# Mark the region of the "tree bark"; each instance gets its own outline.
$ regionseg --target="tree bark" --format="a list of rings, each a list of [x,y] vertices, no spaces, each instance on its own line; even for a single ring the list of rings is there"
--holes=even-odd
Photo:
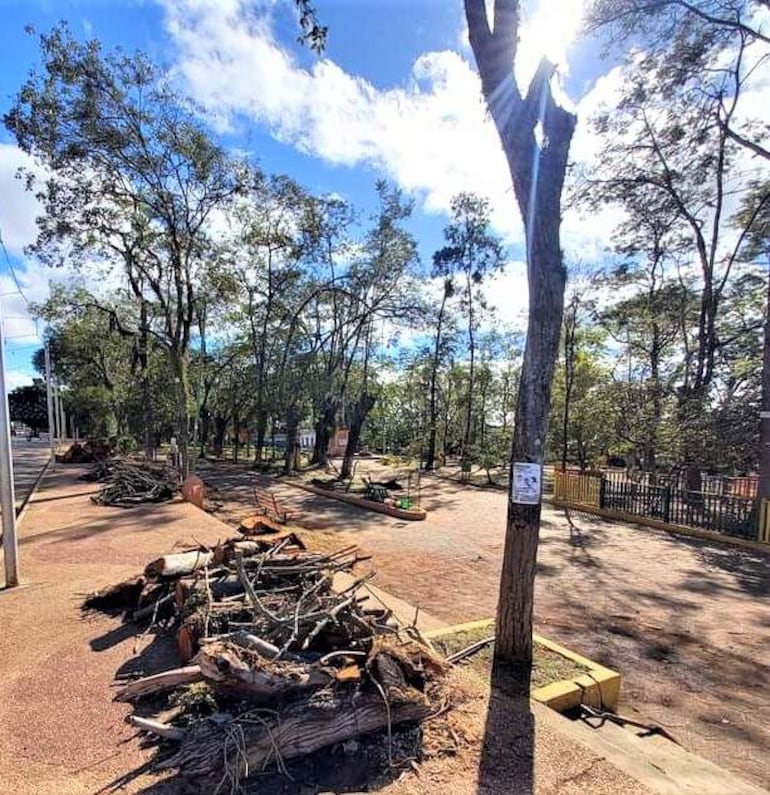
[[[463,434],[461,457],[464,464],[469,464],[471,460],[471,434],[473,410],[473,395],[475,383],[475,348],[472,282],[469,271],[468,276],[468,329],[469,351],[469,364],[467,398],[466,410]]]
[[[218,727],[213,731],[206,722],[201,722],[182,743],[177,754],[158,764],[161,769],[179,768],[182,775],[195,780],[196,787],[212,792],[222,779],[224,766],[229,766],[237,782],[251,772],[263,769],[267,763],[277,758],[286,760],[306,755],[321,748],[404,722],[424,720],[430,713],[432,708],[423,701],[408,701],[387,704],[379,693],[361,693],[354,698],[343,696],[333,699],[331,705],[321,708],[308,704],[305,699],[261,722],[242,723],[243,751],[236,753],[227,748],[225,741],[227,734]]]
[[[346,478],[351,475],[353,458],[359,444],[360,438],[364,423],[368,415],[374,407],[376,403],[376,397],[364,391],[360,396],[354,407],[350,424],[347,443],[341,470],[341,477]]]
[[[211,552],[192,551],[190,552],[169,554],[148,563],[145,569],[145,577],[173,577],[187,575],[204,568],[212,563],[215,555]]]
[[[564,318],[564,376],[565,380],[564,389],[564,403],[562,421],[562,447],[561,464],[562,472],[566,471],[568,455],[569,439],[569,413],[575,373],[575,342],[577,319],[577,295],[575,295],[570,305],[570,311]]]
[[[190,413],[189,409],[190,397],[190,391],[187,356],[185,352],[169,351],[173,375],[175,379],[176,395],[178,446],[180,457],[180,473],[183,480],[187,478],[190,473],[189,440],[189,433]]]
[[[325,467],[328,463],[328,450],[332,435],[335,429],[338,407],[338,403],[334,400],[330,398],[325,398],[321,407],[320,415],[315,425],[316,435],[312,463]]]
[[[214,419],[214,455],[218,458],[222,458],[228,419],[224,416],[217,414]]]
[[[484,0],[464,0],[470,40],[482,81],[482,90],[497,129],[509,167],[514,191],[525,224],[530,303],[527,338],[519,388],[511,460],[511,487],[514,462],[529,462],[542,466],[552,379],[558,350],[566,276],[560,248],[561,197],[569,149],[576,121],[574,116],[556,105],[549,85],[555,68],[543,59],[524,98],[516,85],[513,68],[516,52],[519,22],[519,4],[513,0],[495,0],[494,29],[490,27]],[[496,665],[508,664],[525,672],[531,670],[534,581],[541,505],[518,504],[510,498],[500,587],[495,650]],[[542,147],[536,141],[535,128],[542,124]],[[529,675],[523,673],[523,686],[529,687]]]
[[[117,692],[114,700],[120,702],[126,702],[135,700],[167,690],[171,690],[181,686],[200,681],[203,678],[198,664],[156,674],[133,681]]]
[[[140,310],[140,335],[139,339],[142,394],[143,405],[142,410],[144,450],[147,459],[154,459],[153,432],[153,408],[150,393],[148,362],[148,333],[147,302],[142,298]]]
[[[299,447],[297,438],[299,426],[299,412],[297,406],[289,406],[286,411],[286,445],[283,472],[289,474],[296,469]]]
[[[765,312],[763,358],[761,407],[760,422],[760,455],[758,497],[762,499],[770,499],[770,272],[769,274]]]
[[[436,454],[438,414],[437,401],[437,389],[438,371],[440,362],[441,338],[444,315],[447,301],[451,293],[451,281],[447,280],[444,286],[444,291],[438,316],[431,371],[429,413],[430,423],[428,447],[425,464],[425,470],[434,470]]]

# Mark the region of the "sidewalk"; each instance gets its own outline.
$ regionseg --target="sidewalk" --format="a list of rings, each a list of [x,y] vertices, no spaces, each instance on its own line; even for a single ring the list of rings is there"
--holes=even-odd
[[[76,481],[80,467],[62,468],[46,475],[31,501],[20,529],[21,588],[0,592],[0,665],[3,687],[0,711],[0,791],[22,795],[60,793],[67,795],[94,793],[141,767],[151,756],[140,748],[125,720],[130,707],[111,701],[111,686],[116,672],[132,670],[131,656],[154,642],[152,636],[139,641],[119,620],[99,615],[84,617],[79,610],[83,594],[135,574],[149,559],[172,549],[177,541],[195,541],[211,544],[230,535],[233,530],[192,506],[181,502],[116,510],[94,505],[88,497],[95,487]],[[535,770],[538,793],[581,793],[642,795],[650,791],[608,762],[601,751],[591,750],[559,731],[559,717],[535,710]],[[387,786],[388,793],[434,792],[437,781],[446,793],[476,792],[474,769],[440,759],[427,762],[424,772]],[[174,792],[149,772],[128,779],[123,792]],[[484,704],[478,705],[478,722],[470,736],[483,737]],[[174,663],[160,653],[154,661],[160,669]]]

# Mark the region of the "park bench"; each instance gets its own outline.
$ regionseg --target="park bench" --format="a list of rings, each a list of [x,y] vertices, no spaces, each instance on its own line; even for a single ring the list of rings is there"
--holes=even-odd
[[[255,485],[253,490],[256,507],[259,514],[264,515],[271,516],[281,523],[287,523],[293,514],[288,511],[280,505],[274,494]]]
[[[368,500],[380,503],[385,503],[389,495],[387,489],[382,484],[367,483],[365,496]]]

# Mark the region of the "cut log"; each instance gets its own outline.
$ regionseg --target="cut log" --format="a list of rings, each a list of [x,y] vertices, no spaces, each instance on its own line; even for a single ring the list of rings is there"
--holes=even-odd
[[[231,783],[236,784],[250,773],[262,770],[277,758],[286,760],[311,753],[321,748],[338,743],[400,723],[423,720],[431,714],[431,707],[421,699],[405,703],[387,705],[378,693],[363,694],[337,696],[335,703],[319,706],[305,700],[282,712],[275,718],[261,724],[252,722],[237,723],[237,735],[234,724],[218,726],[203,723],[190,732],[175,755],[159,764],[159,768],[178,769],[184,777],[206,777],[205,781],[197,780],[195,784],[205,790],[205,785],[221,781],[225,765],[231,776]],[[228,740],[237,736],[238,742]]]
[[[218,689],[248,694],[252,699],[270,699],[277,695],[288,694],[307,689],[326,686],[333,678],[321,668],[308,664],[268,660],[257,652],[227,641],[214,641],[203,646],[195,659],[205,680]]]
[[[186,667],[175,669],[139,679],[131,682],[117,692],[114,700],[120,702],[132,701],[149,695],[196,682],[201,681],[202,677],[201,670],[198,664]]]
[[[251,633],[242,630],[217,637],[210,640],[212,641],[228,641],[243,648],[258,652],[261,656],[271,660],[277,657],[280,651],[278,647],[271,643]],[[204,642],[209,642],[209,639],[204,639]]]
[[[151,562],[145,567],[145,576],[150,577],[174,577],[190,574],[211,564],[214,558],[214,552],[193,551],[166,555]]]

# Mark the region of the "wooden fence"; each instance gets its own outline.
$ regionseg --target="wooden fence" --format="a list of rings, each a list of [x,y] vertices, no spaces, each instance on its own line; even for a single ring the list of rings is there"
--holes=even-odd
[[[600,500],[601,478],[593,476],[561,472],[557,470],[554,474],[553,485],[553,495],[555,499],[577,504],[600,507]]]

